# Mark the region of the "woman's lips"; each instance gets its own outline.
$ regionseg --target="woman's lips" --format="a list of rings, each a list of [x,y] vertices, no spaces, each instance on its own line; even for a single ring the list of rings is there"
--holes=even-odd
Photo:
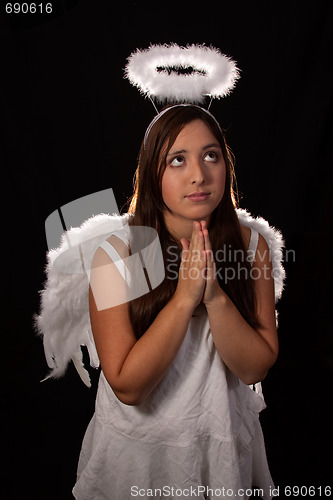
[[[192,201],[197,202],[204,201],[209,197],[210,193],[206,192],[194,192],[186,197]]]

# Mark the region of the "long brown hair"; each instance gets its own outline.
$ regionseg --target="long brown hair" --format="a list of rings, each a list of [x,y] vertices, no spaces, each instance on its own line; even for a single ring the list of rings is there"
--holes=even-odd
[[[226,183],[223,198],[213,213],[210,221],[209,232],[214,256],[223,249],[223,259],[215,259],[219,284],[225,291],[249,324],[256,328],[259,324],[257,319],[254,287],[254,283],[250,276],[250,265],[246,258],[246,252],[236,211],[237,204],[236,195],[234,190],[235,180],[233,156],[225,141],[224,134],[214,117],[198,106],[172,106],[155,122],[141,147],[138,165],[135,176],[134,191],[128,211],[131,215],[129,225],[154,227],[159,235],[165,266],[165,278],[161,284],[147,294],[130,302],[130,316],[137,339],[146,331],[159,312],[169,300],[175,291],[177,284],[175,277],[175,268],[179,267],[182,246],[172,236],[167,229],[164,220],[164,213],[167,208],[162,197],[161,183],[166,166],[166,156],[183,127],[194,120],[201,119],[209,128],[221,147],[226,166]],[[172,255],[176,252],[177,258],[172,257],[172,266],[169,259],[171,247]],[[240,274],[240,264],[243,272]]]

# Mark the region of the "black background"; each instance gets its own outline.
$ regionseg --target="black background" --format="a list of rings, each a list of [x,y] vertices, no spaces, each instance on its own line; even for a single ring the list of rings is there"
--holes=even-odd
[[[123,206],[131,192],[138,150],[146,127],[154,115],[153,107],[123,77],[123,68],[130,53],[136,48],[146,48],[151,43],[202,43],[218,47],[236,60],[242,71],[240,81],[230,97],[213,103],[211,110],[227,131],[228,141],[236,156],[236,172],[242,197],[240,205],[255,215],[261,215],[283,232],[287,250],[294,250],[296,259],[288,253],[286,290],[279,304],[280,356],[263,385],[268,407],[261,416],[270,468],[281,497],[285,486],[323,486],[332,484],[332,404],[333,354],[330,282],[332,278],[332,104],[333,86],[332,47],[333,5],[330,0],[277,2],[159,2],[129,1],[120,3],[65,0],[53,2],[53,14],[10,15],[5,13],[5,2],[1,3],[1,84],[2,244],[4,251],[2,277],[3,307],[1,332],[5,347],[2,353],[2,428],[5,440],[1,447],[3,483],[0,494],[7,499],[70,499],[83,434],[93,412],[97,373],[92,372],[93,389],[86,389],[71,366],[64,379],[39,383],[47,372],[41,341],[32,330],[32,315],[40,309],[38,292],[43,284],[46,247],[44,224],[46,217],[58,207],[85,195],[112,187],[119,207]]]

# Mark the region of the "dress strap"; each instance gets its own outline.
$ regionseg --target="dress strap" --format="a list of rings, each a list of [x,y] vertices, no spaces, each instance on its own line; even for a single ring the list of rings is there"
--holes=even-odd
[[[251,235],[249,244],[248,249],[248,261],[252,264],[254,260],[256,251],[257,249],[259,237],[259,233],[255,230],[251,228]]]
[[[251,228],[251,235],[249,244],[248,249],[248,260],[252,266],[254,260],[258,244],[259,238],[259,233],[255,230]],[[264,400],[261,383],[259,381],[258,383],[249,386],[252,389]]]
[[[106,252],[117,268],[126,282],[128,281],[128,276],[127,270],[125,264],[123,260],[115,249],[109,242],[105,240],[98,246],[100,247]]]
[[[129,244],[128,236],[124,233],[124,230],[116,230],[112,232],[112,235],[116,236],[123,241],[124,245],[125,244],[127,248]]]

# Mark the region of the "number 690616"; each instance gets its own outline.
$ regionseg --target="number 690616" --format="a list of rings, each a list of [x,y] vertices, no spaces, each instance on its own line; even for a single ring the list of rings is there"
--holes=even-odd
[[[52,13],[52,3],[50,2],[45,4],[43,3],[35,4],[37,3],[20,3],[16,2],[14,3],[6,3],[5,7],[6,13],[11,14],[26,14],[31,13],[29,14],[42,13],[48,13],[46,14]]]

